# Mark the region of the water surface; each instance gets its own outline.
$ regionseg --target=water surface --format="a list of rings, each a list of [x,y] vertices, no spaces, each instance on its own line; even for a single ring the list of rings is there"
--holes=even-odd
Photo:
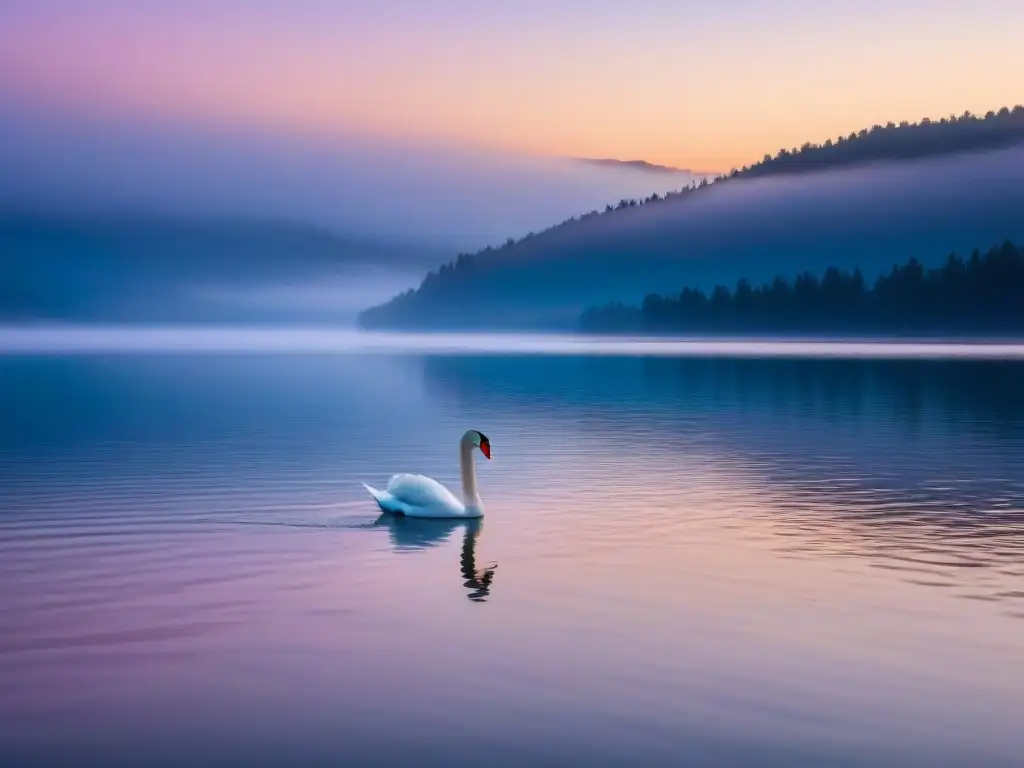
[[[750,354],[729,346],[674,355],[530,347],[530,340],[480,342],[466,352],[449,339],[447,347],[418,355],[397,340],[391,347],[231,348],[224,340],[195,355],[185,345],[26,349],[0,357],[0,763],[15,765],[307,764],[312,765],[1022,765],[1024,733],[1024,363],[1007,354],[883,352]],[[457,441],[465,428],[481,429],[492,441],[494,460],[478,467],[487,514],[482,526],[380,519],[359,481],[382,484],[393,471],[422,471],[458,489]]]

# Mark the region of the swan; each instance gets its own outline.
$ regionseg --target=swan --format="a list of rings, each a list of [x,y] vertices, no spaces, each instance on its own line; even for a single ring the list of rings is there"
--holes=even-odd
[[[392,476],[385,490],[378,490],[365,483],[363,485],[375,500],[383,511],[399,515],[422,518],[478,518],[483,516],[483,506],[477,490],[473,450],[478,447],[487,459],[491,459],[489,439],[478,430],[466,430],[460,441],[460,458],[463,501],[434,479],[418,474],[396,474]]]

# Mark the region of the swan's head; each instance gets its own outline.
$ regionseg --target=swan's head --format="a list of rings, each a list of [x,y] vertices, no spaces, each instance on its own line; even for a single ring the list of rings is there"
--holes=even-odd
[[[466,434],[466,438],[470,441],[473,446],[479,448],[480,450],[487,459],[491,458],[489,439],[481,432],[474,430],[469,430]]]

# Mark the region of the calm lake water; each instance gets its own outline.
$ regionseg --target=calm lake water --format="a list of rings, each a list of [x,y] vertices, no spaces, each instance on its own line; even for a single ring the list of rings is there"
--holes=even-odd
[[[0,765],[34,765],[805,766],[1024,766],[1024,360],[1024,347],[1003,354],[895,349],[731,346],[589,348],[506,338],[473,346],[452,338],[426,356],[400,340],[377,345],[313,342],[217,343],[197,332],[178,339],[76,344],[0,339],[0,558]],[[393,471],[424,472],[458,490],[458,439],[467,427],[489,436],[494,460],[477,462],[486,517],[482,525],[382,519],[360,482],[382,486]]]

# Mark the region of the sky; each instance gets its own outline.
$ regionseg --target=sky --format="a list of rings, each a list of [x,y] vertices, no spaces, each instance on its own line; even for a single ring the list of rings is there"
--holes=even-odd
[[[521,0],[505,3],[471,0],[107,0],[0,0],[0,104],[8,109],[54,110],[62,115],[116,118],[266,131],[292,136],[482,149],[536,155],[640,159],[698,170],[724,170],[760,159],[763,154],[882,123],[989,110],[1024,101],[1024,4],[1016,0],[868,0],[843,4],[818,0],[619,0]]]

